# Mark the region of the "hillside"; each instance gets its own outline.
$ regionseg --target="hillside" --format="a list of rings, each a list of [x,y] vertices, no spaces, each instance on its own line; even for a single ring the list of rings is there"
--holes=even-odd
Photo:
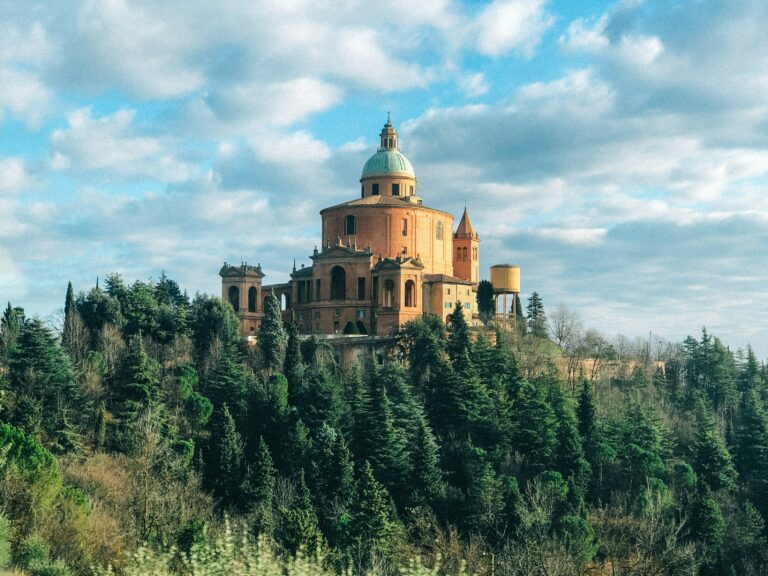
[[[579,575],[584,574],[656,575],[765,574],[768,557],[768,430],[766,370],[749,350],[735,353],[706,331],[681,343],[641,344],[610,340],[577,327],[565,338],[554,317],[547,337],[543,308],[512,332],[469,328],[459,307],[447,327],[432,315],[407,323],[398,335],[398,346],[381,365],[373,358],[347,370],[337,366],[327,342],[299,336],[294,325],[283,325],[277,300],[269,297],[256,348],[243,346],[233,309],[218,298],[201,295],[191,298],[170,278],[127,285],[115,274],[101,287],[77,295],[68,287],[62,324],[58,332],[9,303],[0,323],[0,567],[33,576],[102,573],[131,574],[373,574]]]

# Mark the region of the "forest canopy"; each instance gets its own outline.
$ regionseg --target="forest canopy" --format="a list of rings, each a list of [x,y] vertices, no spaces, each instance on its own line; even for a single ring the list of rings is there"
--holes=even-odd
[[[510,330],[496,324],[492,314],[484,314],[485,325],[470,328],[459,306],[445,323],[429,315],[402,326],[384,358],[363,354],[356,363],[341,367],[328,340],[299,335],[296,324],[284,322],[276,298],[269,296],[256,347],[244,342],[231,304],[207,295],[188,296],[171,278],[128,284],[116,273],[88,292],[65,291],[63,321],[54,328],[9,303],[0,317],[0,572],[10,566],[33,576],[49,574],[326,574],[351,574],[672,575],[764,574],[768,559],[768,391],[765,367],[750,349],[735,352],[706,330],[679,343],[609,339],[588,329],[566,308],[547,311],[536,292]]]

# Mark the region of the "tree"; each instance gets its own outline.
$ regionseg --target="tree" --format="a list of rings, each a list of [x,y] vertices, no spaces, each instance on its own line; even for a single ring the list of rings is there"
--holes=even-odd
[[[411,493],[408,501],[413,505],[422,505],[433,506],[445,495],[445,483],[439,465],[439,449],[434,436],[424,416],[418,419],[419,426],[410,452],[411,464],[411,480],[409,484],[411,488]]]
[[[714,569],[720,554],[725,535],[725,522],[720,507],[714,498],[708,486],[704,483],[700,483],[695,497],[692,503],[688,520],[688,525],[691,538],[697,543],[698,555],[708,569]],[[718,574],[723,573],[716,570],[711,572],[707,569],[706,574]]]
[[[297,390],[301,383],[306,368],[302,360],[301,347],[299,336],[298,328],[295,322],[291,321],[288,325],[287,333],[288,337],[283,368],[283,372],[288,380],[289,386],[289,396],[294,399],[294,404]]]
[[[578,428],[579,428],[572,404],[563,392],[559,382],[555,381],[550,384],[550,402],[553,408],[557,422],[557,430],[556,434],[557,442],[555,453],[556,470],[561,473],[564,479],[572,485],[576,492],[575,497],[580,500],[584,497],[591,473],[591,468],[585,456]]]
[[[242,488],[245,472],[244,445],[227,405],[222,405],[214,414],[211,430],[205,476],[206,484],[219,499],[225,508],[232,508],[242,504]]]
[[[243,486],[243,503],[255,514],[255,528],[257,532],[268,532],[272,526],[272,503],[276,473],[273,460],[268,447],[263,438],[259,437],[257,443],[257,448],[254,459],[247,465],[246,476]]]
[[[161,392],[159,386],[159,364],[147,355],[141,335],[137,334],[130,339],[128,355],[125,360],[119,385],[115,391],[115,399],[117,403],[116,412],[124,421],[134,418],[150,405],[155,406],[161,399]]]
[[[539,338],[547,338],[548,334],[547,325],[547,321],[542,301],[537,292],[533,292],[529,298],[526,309],[527,313],[527,323],[528,333]]]
[[[51,448],[57,451],[70,451],[78,445],[83,417],[88,407],[81,394],[70,359],[59,346],[50,330],[38,319],[22,321],[10,355],[8,375],[12,390],[17,400],[15,422],[24,425],[25,431],[34,433],[41,432]]]
[[[703,400],[699,399],[696,406],[695,415],[695,431],[692,446],[692,461],[693,467],[699,477],[703,481],[713,490],[726,489],[730,490],[735,488],[737,474],[729,453],[712,417]]]
[[[743,395],[739,408],[734,435],[734,451],[737,470],[742,484],[748,496],[755,506],[764,516],[768,515],[768,420],[763,405],[755,391]]]
[[[352,508],[355,512],[352,519],[351,534],[353,541],[357,541],[365,552],[381,550],[394,533],[395,524],[390,512],[389,495],[384,487],[375,479],[372,468],[369,462],[365,460],[357,482],[354,500]]]
[[[531,479],[543,471],[552,468],[557,444],[555,414],[546,396],[543,388],[524,381],[521,388],[518,401],[513,404],[512,419],[514,423],[513,436],[513,447],[522,457],[522,474],[525,479]]]
[[[490,281],[486,280],[481,280],[478,285],[476,298],[478,306],[478,311],[481,321],[485,324],[494,317],[496,310],[495,311],[496,302],[494,296],[493,287]]]
[[[279,301],[273,292],[266,297],[264,305],[264,315],[259,328],[258,341],[261,354],[263,368],[272,372],[282,370],[285,352],[288,339],[283,324]]]

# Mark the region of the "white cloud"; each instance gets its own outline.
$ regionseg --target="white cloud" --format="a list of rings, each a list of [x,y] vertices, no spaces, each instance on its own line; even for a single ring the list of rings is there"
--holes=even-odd
[[[51,95],[48,89],[34,73],[8,68],[0,68],[0,115],[4,109],[9,109],[12,115],[24,121],[31,127],[37,127],[50,107]]]
[[[490,87],[484,74],[480,73],[472,73],[468,74],[462,74],[459,78],[459,86],[461,90],[467,97],[472,98],[484,95],[489,91]]]
[[[486,7],[478,17],[476,24],[477,47],[481,53],[494,57],[502,56],[514,50],[527,56],[531,56],[535,47],[539,44],[542,35],[552,24],[554,19],[546,10],[547,0],[495,0]]]
[[[0,157],[0,194],[7,193],[15,194],[22,191],[31,184],[31,178],[26,169],[23,159],[19,157],[8,157],[4,158]]]
[[[134,126],[135,111],[123,109],[105,117],[93,118],[90,108],[82,108],[68,116],[68,128],[55,130],[50,138],[54,152],[53,167],[60,170],[70,169],[80,172],[106,172],[124,177],[150,177],[165,182],[177,182],[187,180],[196,174],[198,170],[195,166],[177,159],[160,138],[156,138],[138,135]]]

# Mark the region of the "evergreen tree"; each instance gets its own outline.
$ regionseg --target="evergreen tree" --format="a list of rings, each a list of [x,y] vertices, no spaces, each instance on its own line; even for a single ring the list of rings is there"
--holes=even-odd
[[[548,334],[546,317],[542,301],[537,292],[533,292],[529,298],[526,309],[527,313],[527,325],[528,333],[539,338],[547,338]]]
[[[473,367],[471,360],[472,344],[469,326],[464,315],[462,304],[457,302],[453,311],[449,316],[447,350],[454,368],[457,372],[463,375],[467,375],[472,371]]]
[[[410,451],[411,465],[411,480],[409,484],[411,488],[411,493],[408,501],[415,506],[422,505],[433,506],[445,495],[445,485],[439,465],[439,449],[434,436],[423,415],[419,420],[417,433]]]
[[[649,413],[649,409],[634,399],[626,412],[619,428],[620,439],[617,459],[623,476],[623,488],[628,489],[631,493],[636,494],[648,485],[649,480],[660,480],[663,476],[665,468],[663,457],[665,453],[664,440],[664,433],[658,421]]]
[[[587,443],[592,437],[595,432],[597,423],[597,410],[592,389],[588,381],[584,380],[582,384],[582,390],[579,397],[579,401],[577,413],[578,419],[578,427],[580,436]]]
[[[223,405],[215,410],[212,422],[205,479],[207,485],[220,500],[224,508],[233,508],[241,503],[243,494],[242,486],[245,472],[244,449],[242,438],[236,429],[234,421],[227,406]]]
[[[759,364],[751,346],[747,347],[747,359],[740,373],[738,381],[738,388],[741,393],[749,392],[760,389],[762,381]]]
[[[525,479],[530,479],[543,471],[552,468],[557,444],[555,415],[541,387],[535,386],[526,381],[522,384],[519,399],[513,406],[512,419],[514,423],[513,438],[513,447],[522,457],[522,472]]]
[[[103,449],[106,441],[106,406],[104,401],[101,401],[95,415],[94,424],[94,445],[97,450]]]
[[[491,282],[487,280],[483,280],[478,283],[476,298],[478,306],[478,311],[481,321],[485,324],[494,317],[496,312],[495,307],[496,303]]]
[[[734,450],[736,465],[741,483],[750,499],[764,517],[768,516],[768,420],[763,405],[756,392],[751,392],[743,395],[740,405],[734,435]]]
[[[302,359],[301,346],[297,324],[293,321],[288,324],[287,335],[288,336],[283,371],[289,383],[289,396],[295,405],[298,387],[300,387],[305,369]]]
[[[288,337],[285,331],[279,301],[272,292],[266,298],[264,304],[264,315],[261,322],[258,335],[258,341],[261,354],[263,368],[269,371],[277,371],[282,370]]]
[[[124,363],[120,384],[115,391],[115,399],[117,403],[115,412],[126,422],[134,419],[145,409],[158,403],[161,398],[159,383],[159,367],[156,361],[148,356],[145,350],[141,335],[134,335],[129,342],[129,350]]]
[[[244,504],[249,508],[254,517],[254,527],[257,532],[264,533],[269,532],[273,526],[272,505],[276,474],[273,459],[266,443],[263,438],[259,437],[254,459],[247,465],[245,479],[242,486]]]
[[[300,551],[311,556],[319,553],[324,547],[324,539],[318,524],[318,519],[312,504],[311,495],[305,481],[303,469],[299,474],[296,486],[297,495],[294,504],[290,507],[281,507],[280,512],[282,519],[277,537],[280,542],[292,555]]]
[[[371,465],[366,461],[361,470],[356,486],[354,501],[352,507],[354,514],[352,518],[351,535],[353,542],[358,542],[364,551],[372,551],[384,549],[395,532],[395,520],[392,516],[387,490],[375,479]]]
[[[557,442],[555,456],[556,470],[561,473],[562,477],[574,487],[580,500],[584,497],[591,472],[591,467],[585,457],[582,441],[578,429],[578,424],[572,404],[565,395],[559,382],[553,381],[550,385],[550,402],[553,408],[557,422],[557,430],[556,434]]]
[[[703,560],[704,567],[703,574],[721,574],[716,568],[723,544],[725,535],[725,522],[720,507],[714,498],[708,486],[704,483],[700,483],[695,497],[692,503],[688,520],[688,525],[691,537],[697,545],[698,557]]]
[[[18,328],[18,333],[12,346],[9,361],[8,378],[16,400],[15,423],[23,427],[27,432],[43,434],[46,442],[55,451],[69,451],[77,446],[84,414],[88,410],[76,381],[71,361],[58,344],[50,330],[38,319],[23,321]],[[12,311],[6,321],[10,334],[17,329],[13,324],[18,321],[18,313]]]
[[[717,429],[714,419],[705,405],[700,398],[696,406],[696,416],[695,432],[692,447],[692,461],[693,467],[699,477],[703,481],[713,490],[726,489],[730,490],[736,487],[736,471],[724,441]]]

